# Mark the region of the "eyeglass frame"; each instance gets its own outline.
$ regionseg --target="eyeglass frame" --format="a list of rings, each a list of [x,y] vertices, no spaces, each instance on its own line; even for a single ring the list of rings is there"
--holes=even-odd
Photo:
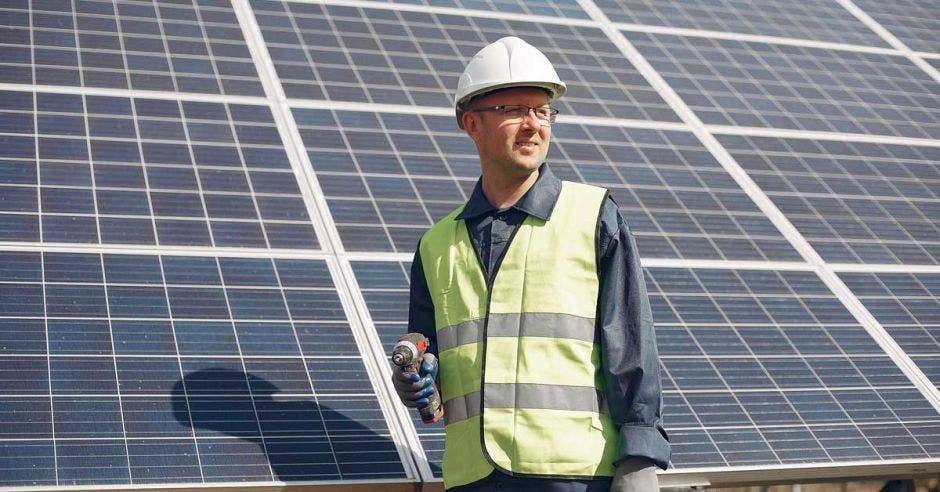
[[[508,119],[516,119],[515,117],[511,118],[505,113],[506,108],[525,108],[526,112],[517,119],[521,122],[531,113],[534,114],[537,120],[544,125],[550,125],[554,123],[559,113],[558,109],[548,106],[531,107],[519,104],[504,104],[494,106],[470,109],[465,112],[499,112]],[[540,118],[537,109],[548,109],[549,113],[548,119],[544,119]]]

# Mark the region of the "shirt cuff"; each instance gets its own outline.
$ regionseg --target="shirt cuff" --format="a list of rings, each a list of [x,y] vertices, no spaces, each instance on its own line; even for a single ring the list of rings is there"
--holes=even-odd
[[[663,431],[656,427],[648,426],[634,426],[624,424],[620,429],[621,446],[622,452],[618,460],[634,458],[645,458],[663,470],[667,469],[670,457],[670,446]]]

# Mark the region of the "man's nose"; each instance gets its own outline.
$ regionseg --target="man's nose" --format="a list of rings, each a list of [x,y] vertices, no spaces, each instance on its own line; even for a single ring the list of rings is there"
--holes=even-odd
[[[535,128],[537,129],[541,127],[543,123],[537,116],[535,112],[535,108],[527,108],[527,111],[523,117],[522,121],[522,125],[525,126]]]

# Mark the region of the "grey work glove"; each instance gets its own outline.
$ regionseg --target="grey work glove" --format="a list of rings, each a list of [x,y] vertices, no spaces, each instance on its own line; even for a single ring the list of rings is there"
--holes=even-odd
[[[438,364],[436,358],[433,354],[425,353],[418,373],[406,372],[399,366],[392,364],[392,382],[399,397],[405,406],[413,408],[421,408],[429,404],[428,397],[436,392],[435,381],[438,370]]]
[[[655,471],[655,466],[650,461],[640,458],[631,458],[617,463],[615,474],[611,486],[611,492],[642,492],[659,491],[658,477]]]

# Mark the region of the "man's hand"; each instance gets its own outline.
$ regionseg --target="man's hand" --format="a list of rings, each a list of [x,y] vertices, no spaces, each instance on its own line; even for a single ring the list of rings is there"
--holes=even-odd
[[[400,367],[393,365],[392,382],[400,399],[407,407],[420,408],[429,404],[428,397],[436,392],[435,382],[438,371],[438,362],[433,354],[428,353],[424,355],[418,373],[406,372]]]
[[[647,492],[659,490],[658,478],[655,472],[655,467],[650,461],[640,458],[631,458],[622,461],[617,464],[615,475],[612,482],[611,488],[611,492]]]

